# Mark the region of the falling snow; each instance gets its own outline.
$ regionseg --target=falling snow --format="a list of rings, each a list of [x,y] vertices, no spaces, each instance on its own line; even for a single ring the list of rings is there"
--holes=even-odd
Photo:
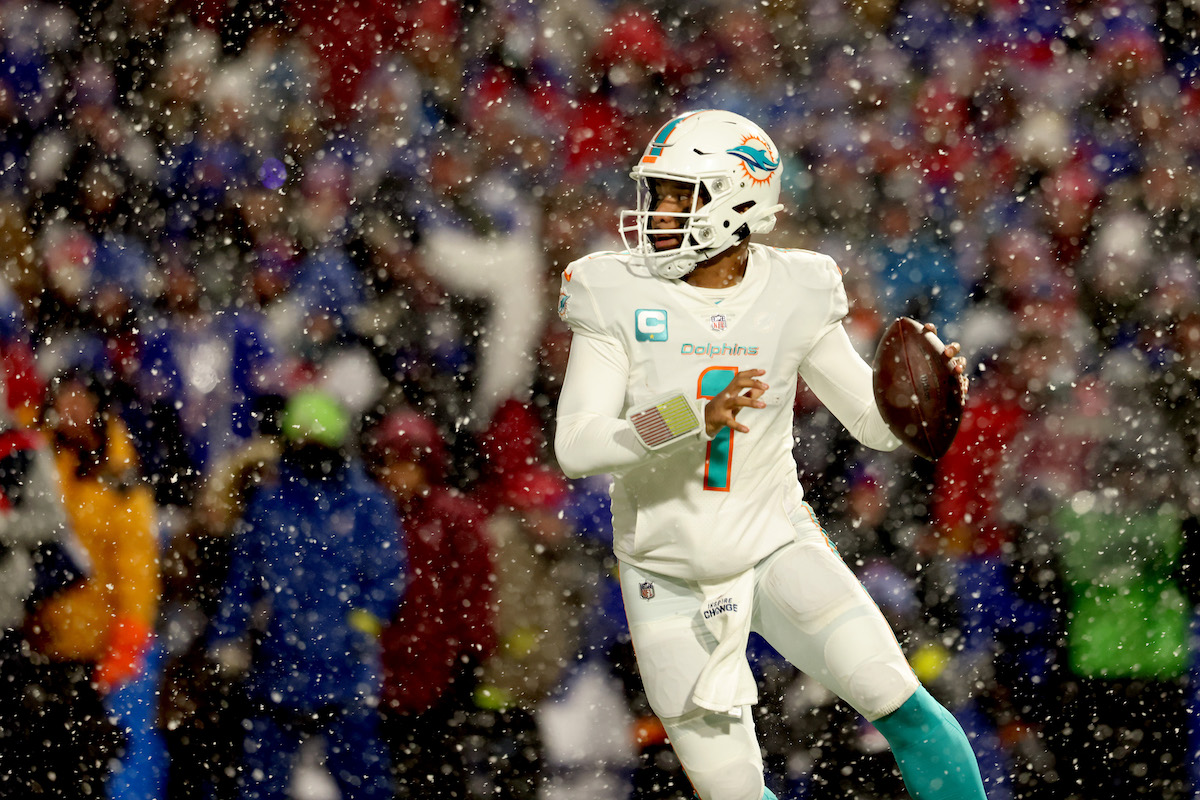
[[[723,108],[750,117],[771,133],[783,159],[785,212],[766,244],[836,254],[850,301],[845,327],[865,357],[895,316],[914,316],[962,346],[972,384],[956,444],[939,462],[862,447],[804,386],[795,397],[794,454],[807,497],[837,549],[884,611],[918,677],[969,732],[991,800],[1094,800],[1106,796],[1193,797],[1200,789],[1195,607],[1200,584],[1200,10],[1188,0],[963,1],[495,0],[331,3],[320,0],[0,0],[0,353],[6,409],[0,429],[0,797],[235,798],[244,783],[265,782],[294,798],[691,798],[691,791],[641,688],[620,600],[605,478],[567,481],[553,457],[554,413],[572,335],[556,314],[562,270],[587,253],[622,248],[617,213],[636,202],[629,167],[663,122],[686,109]],[[907,798],[883,736],[834,695],[752,637],[766,785],[781,798]]]

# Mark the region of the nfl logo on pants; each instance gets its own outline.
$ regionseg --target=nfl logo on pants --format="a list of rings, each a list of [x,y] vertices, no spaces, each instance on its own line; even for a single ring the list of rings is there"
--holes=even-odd
[[[655,593],[653,582],[646,581],[639,584],[640,594],[641,597],[646,600],[653,598]]]

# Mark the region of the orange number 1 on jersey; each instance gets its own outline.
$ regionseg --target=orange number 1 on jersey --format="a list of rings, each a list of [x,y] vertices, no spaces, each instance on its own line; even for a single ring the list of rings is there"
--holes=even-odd
[[[730,470],[734,431],[726,426],[707,444],[704,478],[704,489],[714,491],[730,491]],[[738,371],[737,367],[713,366],[702,371],[698,380],[697,398],[702,399],[711,399],[725,389],[736,375]]]

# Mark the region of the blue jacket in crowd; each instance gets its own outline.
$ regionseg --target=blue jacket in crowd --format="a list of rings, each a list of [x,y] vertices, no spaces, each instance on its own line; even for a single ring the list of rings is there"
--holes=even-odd
[[[347,704],[377,695],[380,687],[378,638],[349,625],[348,616],[360,609],[383,621],[390,618],[402,594],[406,560],[401,524],[391,499],[367,475],[360,462],[352,460],[330,478],[310,479],[284,460],[278,481],[257,492],[247,510],[244,529],[237,537],[228,581],[213,631],[213,644],[241,636],[264,606],[267,613],[261,643],[255,650],[248,678],[250,695],[291,709],[308,710]]]

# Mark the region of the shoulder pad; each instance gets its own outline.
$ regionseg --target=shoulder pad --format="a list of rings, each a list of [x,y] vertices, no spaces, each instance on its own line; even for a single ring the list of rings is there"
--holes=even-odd
[[[625,254],[617,251],[601,251],[587,255],[572,262],[562,272],[564,285],[580,279],[592,286],[599,286],[611,281],[616,281],[630,274],[631,270],[628,258],[624,258]]]
[[[620,252],[598,252],[574,261],[563,271],[558,306],[558,315],[574,331],[601,335],[605,328],[601,309],[596,296],[597,292],[604,294],[630,277],[630,265]]]
[[[780,248],[770,248],[775,256],[786,264],[789,271],[794,277],[805,285],[815,288],[831,288],[841,283],[843,272],[831,256],[806,249]]]

